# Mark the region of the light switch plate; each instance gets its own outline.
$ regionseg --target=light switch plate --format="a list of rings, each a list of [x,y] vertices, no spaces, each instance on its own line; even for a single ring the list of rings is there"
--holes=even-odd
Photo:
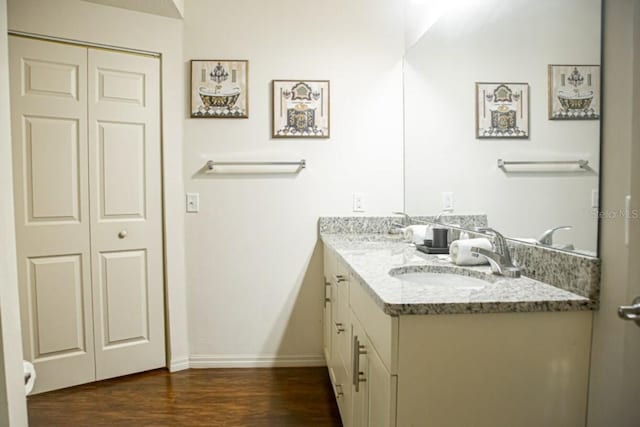
[[[199,212],[199,193],[187,193],[186,202],[186,211],[189,213],[195,213]]]

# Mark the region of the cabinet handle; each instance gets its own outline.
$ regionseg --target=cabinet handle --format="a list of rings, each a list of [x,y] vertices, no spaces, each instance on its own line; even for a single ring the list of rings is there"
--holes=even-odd
[[[346,277],[342,275],[336,275],[338,274],[334,275],[334,280],[336,283],[340,283],[345,282],[347,281]]]
[[[327,290],[325,289],[324,307],[326,308],[327,304],[331,302],[331,299],[327,297],[326,296]],[[325,279],[325,288],[331,286],[331,283]]]
[[[340,384],[336,384],[335,386],[335,390],[336,398],[341,398],[344,394],[342,390],[342,385]]]
[[[360,371],[360,355],[366,355],[367,353],[365,346],[360,344],[358,336],[354,336],[353,345],[353,364],[352,366],[353,384],[355,388],[355,392],[359,392],[359,386],[361,382],[366,382],[366,378],[363,378],[364,372]]]
[[[337,334],[341,334],[340,333],[345,331],[343,324],[344,323],[334,322],[336,331]]]

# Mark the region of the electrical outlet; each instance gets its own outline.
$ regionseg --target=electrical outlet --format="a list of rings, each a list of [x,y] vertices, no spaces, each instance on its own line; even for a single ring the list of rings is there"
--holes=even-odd
[[[454,194],[451,192],[443,192],[442,195],[443,210],[449,212],[453,211],[454,209]]]
[[[365,212],[365,197],[363,193],[355,192],[357,193],[353,193],[353,212]]]
[[[591,207],[597,209],[599,206],[599,190],[597,189],[593,189],[591,193]]]
[[[199,193],[187,193],[186,198],[186,211],[189,213],[195,213],[199,212]]]

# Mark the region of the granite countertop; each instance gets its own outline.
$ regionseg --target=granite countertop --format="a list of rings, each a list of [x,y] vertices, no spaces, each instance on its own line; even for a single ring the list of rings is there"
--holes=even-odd
[[[524,276],[516,279],[493,275],[489,266],[464,267],[456,266],[442,256],[424,254],[417,251],[413,245],[401,241],[398,237],[385,234],[352,234],[320,233],[322,241],[336,252],[340,260],[344,262],[352,274],[362,282],[365,289],[384,312],[389,315],[490,313],[593,310],[598,304],[593,300]],[[390,275],[390,271],[396,274],[407,272],[426,271],[444,273],[453,273],[483,279],[488,283],[481,289],[457,288],[425,285],[407,281]]]

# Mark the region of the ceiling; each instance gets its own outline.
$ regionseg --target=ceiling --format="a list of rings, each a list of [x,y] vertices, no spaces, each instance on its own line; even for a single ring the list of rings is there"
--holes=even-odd
[[[173,18],[182,19],[184,11],[184,0],[83,0],[88,2],[126,9]]]

